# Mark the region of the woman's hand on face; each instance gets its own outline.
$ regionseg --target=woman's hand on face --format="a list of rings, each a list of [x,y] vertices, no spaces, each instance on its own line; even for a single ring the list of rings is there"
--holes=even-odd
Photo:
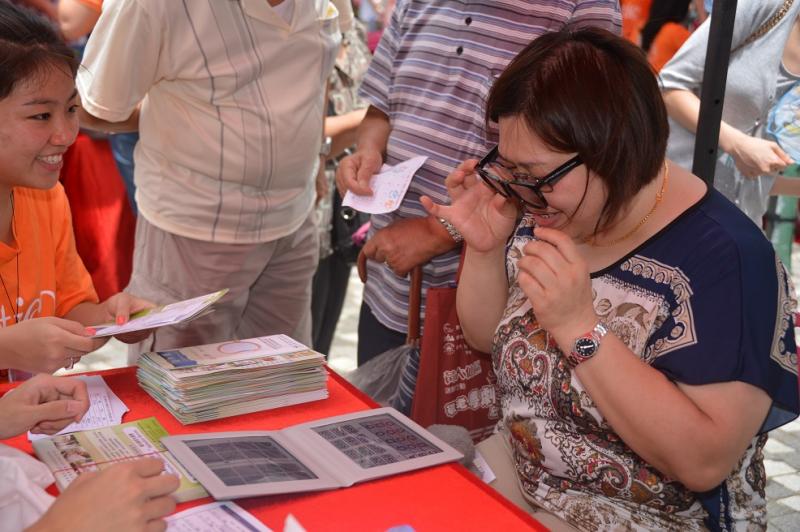
[[[745,177],[753,179],[761,175],[775,173],[784,169],[793,162],[790,156],[783,151],[775,142],[743,134],[736,139],[730,154],[733,158],[737,168]]]
[[[451,199],[451,206],[437,205],[428,196],[422,196],[421,201],[426,210],[434,216],[444,218],[456,227],[463,237],[466,244],[476,251],[486,252],[504,245],[515,227],[517,216],[517,209],[515,205],[483,184],[474,171],[477,161],[473,159],[464,162],[448,176],[445,182]]]
[[[54,434],[73,422],[80,420],[89,408],[89,400],[85,383],[78,379],[66,377],[55,377],[51,375],[39,374],[24,382],[0,399],[0,439],[10,438],[30,430],[35,433]]]
[[[592,330],[599,320],[594,310],[591,281],[587,264],[578,252],[577,247],[570,237],[556,229],[537,227],[534,232],[536,240],[529,242],[523,249],[524,256],[518,260],[519,272],[518,281],[521,288],[530,300],[538,323],[551,334],[564,352],[571,350],[575,338]]]
[[[85,354],[98,349],[106,340],[94,340],[83,325],[75,321],[53,317],[42,317],[25,320],[6,328],[0,329],[0,366],[35,373],[52,373],[59,369],[72,364]]]

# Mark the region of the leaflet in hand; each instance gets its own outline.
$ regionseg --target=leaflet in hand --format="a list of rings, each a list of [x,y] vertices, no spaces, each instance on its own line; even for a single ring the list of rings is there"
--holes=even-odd
[[[123,416],[129,409],[108,386],[102,376],[78,376],[77,378],[86,382],[90,405],[89,409],[84,415],[80,422],[74,422],[57,433],[58,435],[104,427],[120,424]],[[31,441],[52,437],[45,434],[33,434],[29,432],[27,437]]]
[[[180,485],[174,496],[178,503],[208,496],[205,491],[170,454],[161,443],[162,438],[168,434],[156,418],[152,417],[137,421],[109,427],[60,435],[32,442],[33,448],[38,458],[47,465],[55,478],[59,490],[63,492],[65,488],[81,474],[105,469],[116,463],[129,461],[144,457],[152,457],[162,459],[166,471],[179,477]]]
[[[151,309],[133,315],[127,323],[121,325],[111,324],[98,325],[91,327],[95,332],[92,338],[111,336],[177,324],[197,317],[202,314],[227,293],[229,289],[225,289],[213,293]]]
[[[418,170],[427,160],[427,156],[418,156],[391,167],[384,165],[379,173],[373,176],[370,181],[370,188],[374,191],[371,196],[356,195],[349,191],[345,195],[341,205],[351,207],[362,212],[374,214],[388,213],[397,209],[406,193],[412,179]]]
[[[185,468],[217,499],[226,499],[329,489],[349,486],[355,483],[462,459],[459,452],[392,408],[382,408],[337,416],[295,426],[278,431],[258,431],[211,433],[169,436],[162,439],[162,443]]]

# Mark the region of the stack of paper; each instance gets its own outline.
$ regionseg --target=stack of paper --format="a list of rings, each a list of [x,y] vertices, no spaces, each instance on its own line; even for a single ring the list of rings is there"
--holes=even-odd
[[[137,377],[142,388],[184,424],[188,424],[327,398],[327,373],[324,367],[324,356],[284,335],[276,335],[144,354],[140,357]]]

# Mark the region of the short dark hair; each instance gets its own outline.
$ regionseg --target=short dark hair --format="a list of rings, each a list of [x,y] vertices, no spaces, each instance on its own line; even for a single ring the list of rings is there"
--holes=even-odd
[[[78,62],[74,53],[64,41],[59,32],[50,21],[30,10],[13,4],[7,0],[0,0],[0,99],[7,97],[19,83],[47,73],[48,69],[54,66],[63,68],[74,77],[78,67]]]
[[[656,75],[641,49],[606,30],[595,28],[567,29],[542,35],[533,41],[514,58],[492,87],[487,102],[486,121],[497,121],[500,117],[517,116],[523,119],[530,129],[554,150],[562,152],[578,152],[587,167],[603,179],[608,191],[608,197],[596,229],[604,228],[639,190],[656,178],[664,159],[669,131],[666,112]]]

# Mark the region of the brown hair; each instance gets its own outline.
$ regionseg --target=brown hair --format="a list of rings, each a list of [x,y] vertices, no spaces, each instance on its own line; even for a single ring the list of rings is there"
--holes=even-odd
[[[636,46],[605,30],[594,28],[572,30],[568,29],[539,36],[515,57],[494,84],[488,98],[486,112],[487,121],[497,121],[500,117],[519,116],[535,134],[554,150],[562,152],[578,152],[586,166],[604,181],[609,194],[595,230],[606,227],[640,189],[657,177],[664,159],[669,131],[666,112],[656,76],[642,51]]]
[[[30,10],[13,4],[6,0],[0,0],[0,99],[7,97],[19,83],[31,80],[36,80],[36,76],[46,76],[50,67],[62,68],[74,78],[78,67],[78,62],[73,51],[66,45],[57,29],[46,19]]]

